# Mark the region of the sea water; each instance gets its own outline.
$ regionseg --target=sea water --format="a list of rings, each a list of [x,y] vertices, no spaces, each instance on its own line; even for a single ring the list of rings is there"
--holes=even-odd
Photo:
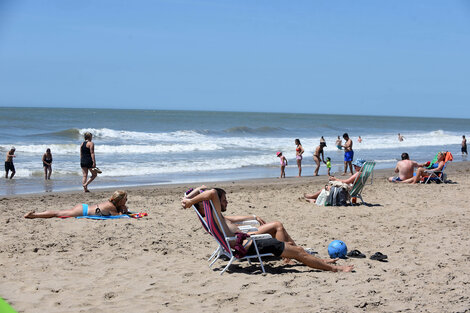
[[[13,180],[0,179],[0,194],[17,194],[50,191],[81,190],[80,145],[83,141],[83,134],[88,131],[92,133],[95,146],[96,164],[103,172],[88,188],[118,187],[172,183],[203,182],[255,178],[278,177],[280,172],[276,151],[282,151],[289,161],[285,176],[297,176],[294,139],[299,138],[305,150],[302,166],[302,176],[313,176],[314,166],[312,155],[322,135],[326,141],[325,156],[332,159],[332,173],[343,171],[343,152],[338,150],[334,144],[337,137],[347,132],[352,140],[355,157],[377,162],[376,168],[393,168],[403,152],[408,152],[413,160],[420,162],[432,159],[438,150],[447,150],[453,153],[456,161],[466,160],[460,154],[461,135],[470,134],[470,119],[460,119],[307,114],[141,110],[41,108],[0,108],[0,152],[4,157],[11,146],[17,147],[14,162],[17,172]],[[47,148],[51,149],[53,157],[53,172],[51,181],[44,181],[42,157]],[[326,168],[323,164],[319,174],[326,175]],[[398,141],[398,132],[405,137],[403,142]],[[362,143],[357,142],[358,135],[362,137]]]

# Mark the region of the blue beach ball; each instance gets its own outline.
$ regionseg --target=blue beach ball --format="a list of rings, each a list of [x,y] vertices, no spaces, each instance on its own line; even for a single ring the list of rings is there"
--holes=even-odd
[[[328,246],[328,252],[330,257],[333,258],[342,258],[346,257],[347,251],[347,247],[345,243],[343,241],[339,240],[333,240]]]

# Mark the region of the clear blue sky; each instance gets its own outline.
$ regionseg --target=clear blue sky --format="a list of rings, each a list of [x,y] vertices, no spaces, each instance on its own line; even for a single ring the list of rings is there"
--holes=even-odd
[[[324,113],[330,114],[343,113],[378,115],[437,116],[470,118],[470,1],[464,0],[325,1],[228,0],[142,0],[134,1],[112,0],[0,0],[0,106],[22,106],[123,108]]]

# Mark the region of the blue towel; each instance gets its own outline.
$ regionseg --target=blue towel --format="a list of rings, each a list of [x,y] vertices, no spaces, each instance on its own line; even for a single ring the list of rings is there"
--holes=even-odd
[[[131,218],[127,215],[123,215],[107,216],[87,215],[89,216],[78,216],[75,218],[84,218],[100,220],[114,219],[125,218]]]

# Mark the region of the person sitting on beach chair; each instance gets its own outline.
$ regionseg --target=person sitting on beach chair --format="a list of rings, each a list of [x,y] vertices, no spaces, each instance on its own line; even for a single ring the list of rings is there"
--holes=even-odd
[[[126,205],[127,199],[127,192],[119,190],[114,192],[109,201],[104,202],[97,205],[78,204],[71,209],[62,210],[58,211],[50,210],[43,212],[37,213],[33,211],[26,214],[24,218],[34,219],[35,218],[69,217],[88,216],[114,216],[118,215],[127,214],[128,210]]]
[[[406,183],[415,184],[420,182],[422,177],[427,175],[424,174],[427,172],[441,172],[445,165],[445,153],[441,152],[440,151],[437,155],[437,161],[430,165],[431,168],[426,168],[424,163],[417,169],[416,175],[408,179],[401,181],[402,183]]]
[[[401,154],[401,161],[398,161],[395,169],[395,173],[398,173],[398,176],[394,177],[389,177],[388,180],[390,182],[399,182],[404,181],[413,177],[414,168],[419,168],[417,167],[423,166],[423,164],[419,164],[415,161],[410,160],[409,157],[408,153],[405,152]]]
[[[353,175],[346,179],[342,180],[332,176],[329,177],[329,181],[336,181],[347,184],[349,185],[354,183],[355,182],[357,177],[361,174],[361,169],[364,164],[366,161],[362,159],[357,159],[351,164],[353,165],[356,172]],[[323,188],[317,192],[313,194],[304,194],[304,197],[308,202],[315,203],[317,198],[323,190],[324,189],[329,190],[330,186],[325,184],[325,188]]]
[[[227,222],[227,224],[231,224],[236,226],[245,224],[245,222],[256,221],[259,226],[256,231],[249,231],[248,234],[268,234],[280,241],[287,242],[293,245],[296,245],[294,241],[290,236],[284,226],[281,222],[277,221],[266,223],[261,217],[254,215],[249,215],[245,216],[223,216]],[[185,198],[192,198],[203,191],[209,189],[203,185],[197,188],[196,188],[186,195]],[[196,203],[196,207],[198,210],[200,215],[205,218],[203,206]],[[226,207],[222,209],[222,213],[226,211]]]
[[[260,254],[271,253],[278,257],[290,259],[294,259],[312,268],[336,272],[349,272],[353,270],[354,266],[340,266],[333,264],[339,259],[329,259],[323,260],[312,255],[307,252],[302,248],[294,245],[288,242],[283,242],[274,238],[257,240],[257,247]],[[183,198],[181,204],[183,208],[189,208],[193,205],[205,201],[212,201],[216,212],[221,222],[218,226],[224,229],[225,233],[229,236],[234,236],[238,229],[233,223],[225,219],[222,212],[226,210],[228,203],[225,191],[221,189],[211,189],[197,195],[190,199],[188,198]],[[246,255],[257,254],[251,241],[246,247]],[[242,243],[246,245],[246,240]]]

